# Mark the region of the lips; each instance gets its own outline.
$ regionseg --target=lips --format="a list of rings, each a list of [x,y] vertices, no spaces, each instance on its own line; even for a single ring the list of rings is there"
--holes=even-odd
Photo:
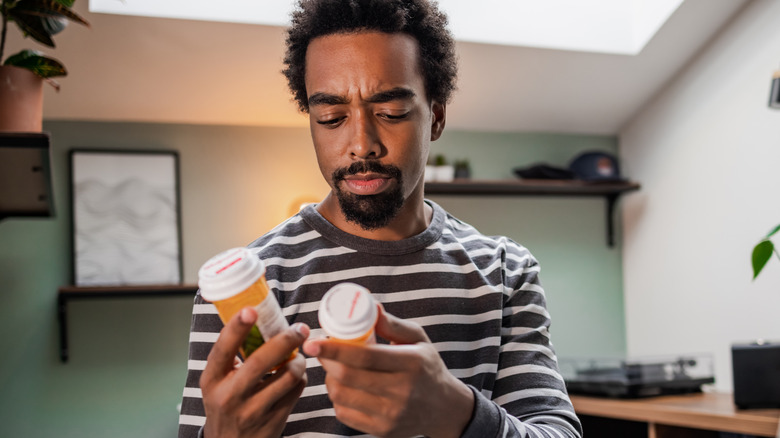
[[[377,195],[387,193],[402,185],[402,174],[400,170],[397,166],[390,164],[384,164],[375,160],[364,160],[362,161],[356,161],[347,167],[340,168],[334,171],[332,175],[332,179],[334,186],[338,192],[345,195],[348,193],[357,196]]]
[[[363,174],[349,175],[344,177],[343,180],[349,191],[357,195],[371,195],[383,192],[391,185],[391,177],[386,175],[374,173]]]

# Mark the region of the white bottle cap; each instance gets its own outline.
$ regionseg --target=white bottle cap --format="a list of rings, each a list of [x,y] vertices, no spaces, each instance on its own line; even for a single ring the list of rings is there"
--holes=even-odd
[[[318,316],[321,327],[330,336],[340,339],[347,340],[359,338],[372,330],[378,317],[378,312],[376,304],[368,289],[353,283],[343,283],[335,286],[326,293],[321,301]]]
[[[256,254],[247,248],[240,247],[224,251],[209,259],[198,271],[198,284],[202,297],[209,302],[219,301],[230,298],[245,290],[265,274],[265,265]]]

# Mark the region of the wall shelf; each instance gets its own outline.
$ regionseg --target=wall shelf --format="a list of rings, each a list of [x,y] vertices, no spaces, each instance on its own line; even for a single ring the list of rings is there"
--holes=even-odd
[[[614,247],[614,207],[619,197],[624,193],[638,190],[641,186],[635,182],[588,182],[577,180],[531,180],[527,179],[499,180],[483,180],[457,179],[452,182],[429,182],[425,184],[425,195],[432,195],[499,196],[552,196],[575,197],[602,197],[606,199],[607,243],[608,247]]]
[[[198,289],[198,285],[190,284],[183,284],[179,285],[159,285],[137,286],[111,286],[89,287],[67,286],[59,287],[57,300],[58,306],[58,316],[60,340],[60,358],[63,363],[67,362],[69,357],[67,327],[67,306],[69,301],[75,299],[110,298],[139,298],[181,296],[194,296]]]

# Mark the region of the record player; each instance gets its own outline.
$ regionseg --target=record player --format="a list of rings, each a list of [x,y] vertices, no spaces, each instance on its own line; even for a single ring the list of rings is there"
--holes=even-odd
[[[674,357],[631,359],[559,359],[559,366],[569,393],[620,398],[636,398],[663,395],[701,392],[702,385],[714,383],[712,358],[704,355]]]

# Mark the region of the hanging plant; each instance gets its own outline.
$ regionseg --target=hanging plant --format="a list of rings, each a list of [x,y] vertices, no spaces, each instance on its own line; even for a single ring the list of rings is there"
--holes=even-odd
[[[29,70],[59,89],[59,84],[50,78],[67,75],[67,71],[62,63],[35,50],[25,49],[4,59],[7,30],[10,22],[14,22],[25,37],[29,37],[46,46],[56,48],[52,37],[65,29],[69,20],[89,27],[88,22],[71,10],[75,0],[2,0],[0,4],[0,13],[2,17],[2,27],[0,37],[0,58],[3,66],[14,66]]]

